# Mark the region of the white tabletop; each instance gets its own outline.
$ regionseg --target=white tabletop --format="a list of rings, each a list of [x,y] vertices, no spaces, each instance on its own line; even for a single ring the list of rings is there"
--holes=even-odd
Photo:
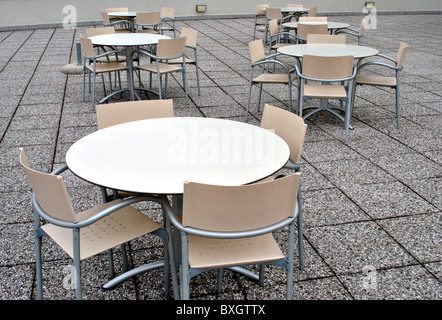
[[[271,131],[249,124],[236,121],[208,118],[173,117],[135,121],[102,129],[82,138],[71,146],[66,155],[66,162],[71,171],[81,178],[94,184],[114,189],[142,193],[167,194],[182,194],[184,182],[189,181],[221,185],[240,185],[254,182],[275,173],[288,161],[290,151],[286,142]]]
[[[123,11],[121,12],[109,12],[108,15],[114,17],[136,17],[137,12],[135,11]]]
[[[302,57],[304,54],[320,56],[342,56],[351,55],[358,59],[376,55],[379,51],[373,48],[363,46],[344,44],[299,44],[295,45],[285,46],[278,49],[279,53],[288,55],[296,57]]]
[[[281,7],[281,12],[284,12],[288,13],[286,12],[302,13],[306,13],[310,10],[308,8],[304,8],[288,7]]]
[[[346,28],[350,26],[349,24],[345,23],[336,22],[330,21],[325,22],[321,21],[304,21],[301,23],[306,24],[315,25],[326,24],[328,25],[328,29],[335,29]],[[292,28],[296,29],[298,25],[298,22],[297,22],[293,21],[295,22],[291,22],[283,23],[284,28],[285,27]]]
[[[165,35],[154,34],[142,33],[117,33],[113,34],[109,34],[96,36],[90,38],[93,44],[96,45],[119,46],[135,46],[146,45],[157,44],[159,39],[170,39],[170,37]]]

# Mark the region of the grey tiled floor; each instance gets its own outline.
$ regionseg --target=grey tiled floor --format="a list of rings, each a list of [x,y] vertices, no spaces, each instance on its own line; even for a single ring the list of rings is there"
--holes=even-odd
[[[376,29],[367,30],[362,44],[379,49],[381,53],[395,57],[400,40],[410,44],[402,74],[401,112],[401,130],[395,129],[394,92],[376,88],[358,88],[349,145],[345,146],[343,125],[327,114],[319,114],[306,121],[309,125],[302,160],[306,268],[302,271],[295,268],[294,299],[442,299],[441,217],[442,201],[441,195],[442,151],[441,137],[442,109],[441,47],[442,15],[379,15]],[[60,72],[61,67],[75,60],[75,43],[85,27],[76,30],[52,29],[0,32],[0,299],[36,299],[32,212],[30,190],[18,161],[18,147],[24,147],[33,165],[38,169],[48,172],[63,163],[65,154],[71,144],[96,129],[96,118],[89,101],[81,102],[81,75],[66,75]],[[232,19],[177,21],[178,29],[184,26],[198,29],[202,95],[197,95],[194,70],[189,71],[190,103],[185,105],[180,79],[171,79],[169,94],[174,100],[176,116],[218,117],[244,121],[250,63],[247,43],[252,39],[253,19]],[[107,281],[107,255],[100,255],[84,262],[84,299],[164,299],[162,272],[158,270],[137,276],[111,291],[102,291],[99,286]],[[285,295],[284,273],[275,268],[268,268],[263,289],[238,274],[229,273],[224,278],[223,294],[216,294],[215,275],[210,272],[195,278],[191,283],[192,299],[280,299]],[[63,280],[67,275],[66,268],[71,262],[51,241],[44,241],[44,299],[73,299],[73,290],[64,289]],[[100,201],[100,191],[70,174],[67,179],[76,209],[80,210]],[[132,242],[129,249],[131,266],[136,266],[161,256],[160,243],[147,236]],[[284,87],[268,86],[263,96],[265,102],[287,109],[287,94]],[[358,27],[362,16],[336,16],[328,19],[349,22],[353,27]],[[253,92],[251,123],[258,125],[261,115],[255,108],[257,93],[256,88]],[[150,214],[159,214],[158,208],[154,207],[148,210]],[[96,94],[103,96],[101,81]],[[115,254],[116,264],[119,269],[120,255]],[[372,271],[372,282],[368,282],[370,267]],[[282,62],[293,63],[290,59],[282,57]]]

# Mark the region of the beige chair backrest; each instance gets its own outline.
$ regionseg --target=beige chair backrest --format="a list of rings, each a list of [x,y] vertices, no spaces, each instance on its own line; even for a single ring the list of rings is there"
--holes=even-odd
[[[20,162],[26,174],[37,201],[41,208],[49,215],[57,219],[70,222],[77,222],[79,221],[76,215],[63,180],[61,176],[53,175],[39,172],[30,168],[27,158],[23,149],[20,147]]]
[[[326,23],[328,20],[326,16],[322,16],[318,17],[316,16],[301,16],[298,21],[301,22],[322,22]]]
[[[340,35],[320,34],[308,34],[307,37],[307,44],[316,43],[322,43],[341,44],[345,44],[346,42],[346,35]]]
[[[263,59],[266,57],[265,53],[262,39],[258,39],[249,43],[249,49],[252,63],[254,63]]]
[[[161,39],[158,41],[157,52],[157,56],[163,58],[174,57],[178,56],[184,52],[186,44],[187,38],[188,37],[179,37],[181,38],[169,39]]]
[[[397,67],[400,68],[402,67],[405,57],[407,51],[409,46],[407,43],[403,42],[401,42],[397,57],[396,58],[397,63],[398,63]]]
[[[269,8],[269,4],[259,4],[255,6],[256,10],[256,14],[262,13],[266,13],[266,8]]]
[[[317,11],[317,7],[311,7],[309,8],[308,17],[316,17]]]
[[[309,77],[323,79],[340,79],[349,77],[352,75],[353,65],[354,56],[346,56],[328,57],[322,56],[304,55],[302,65],[302,75]]]
[[[80,36],[81,46],[84,53],[87,57],[92,57],[96,56],[96,55],[91,39]]]
[[[113,34],[115,33],[115,29],[112,25],[112,27],[106,27],[90,28],[86,29],[87,36],[88,38],[99,35],[109,34]]]
[[[96,105],[97,125],[98,130],[115,125],[132,121],[157,118],[172,117],[174,116],[173,105],[173,99],[165,99],[163,100],[146,100],[122,102],[107,104],[100,104]]]
[[[173,8],[166,7],[162,7],[160,13],[161,18],[169,18],[174,19],[175,17],[175,9]]]
[[[205,230],[231,232],[257,229],[274,224],[294,215],[299,184],[300,174],[298,173],[267,182],[238,186],[219,186],[188,182],[184,183],[183,210],[183,225]]]
[[[358,35],[359,33],[359,36],[362,36],[364,32],[366,23],[367,23],[367,18],[364,18],[361,23],[360,26],[359,31]]]
[[[289,145],[290,151],[290,159],[293,163],[298,164],[300,163],[301,156],[307,129],[307,125],[301,117],[293,113],[277,107],[265,104],[260,127],[270,130],[273,130],[279,136]]]
[[[270,34],[273,35],[277,34],[279,31],[278,21],[275,19],[273,19],[268,21],[269,25]]]
[[[308,34],[327,34],[328,32],[328,26],[326,23],[322,24],[307,24],[301,23],[299,22],[297,26],[297,34],[300,38],[305,39],[306,39]]]
[[[301,9],[303,8],[303,4],[287,4],[287,7],[292,8],[297,8]]]
[[[267,8],[266,11],[266,15],[268,19],[281,19],[282,17],[282,15],[281,8]]]
[[[139,24],[146,24],[151,25],[160,23],[161,19],[161,12],[159,11],[157,12],[137,12],[136,15],[136,23]]]
[[[101,11],[102,21],[103,19],[103,24],[110,24],[110,19],[108,13],[109,12]]]
[[[180,37],[186,37],[186,45],[193,47],[195,47],[197,46],[197,42],[198,32],[197,30],[191,28],[187,28],[183,27],[181,30]]]
[[[117,8],[106,8],[106,12],[127,12],[129,11],[128,7],[121,7]]]

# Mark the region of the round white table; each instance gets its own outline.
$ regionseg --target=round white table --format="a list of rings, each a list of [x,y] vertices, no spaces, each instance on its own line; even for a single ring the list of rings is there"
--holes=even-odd
[[[120,17],[131,18],[135,18],[137,13],[136,11],[122,11],[120,12],[108,12],[108,16],[113,17]]]
[[[310,9],[306,8],[288,7],[281,7],[281,12],[286,13],[297,13],[295,14],[308,13]]]
[[[377,49],[369,47],[363,46],[354,45],[346,44],[318,44],[302,44],[285,46],[277,49],[279,53],[300,58],[302,58],[304,54],[329,57],[350,55],[357,59],[373,56],[379,53]]]
[[[177,215],[181,213],[184,182],[189,181],[221,185],[240,185],[254,182],[275,173],[288,161],[290,152],[287,143],[273,132],[259,127],[236,121],[208,118],[173,117],[134,121],[105,128],[90,134],[75,142],[69,149],[66,155],[66,162],[69,168],[75,175],[94,184],[113,189],[141,193],[172,195],[173,209]],[[105,287],[112,287],[132,276],[153,269],[149,264],[128,271],[110,281]],[[180,261],[180,237],[172,232],[172,238],[175,246],[174,253],[176,261]],[[257,278],[254,274],[241,268],[234,269],[250,277]]]
[[[115,47],[124,47],[126,52],[127,56],[126,62],[128,66],[128,72],[127,81],[128,87],[117,91],[113,92],[101,100],[99,103],[102,103],[113,96],[122,92],[126,91],[130,91],[130,99],[134,100],[135,93],[132,74],[133,60],[132,53],[135,47],[139,46],[152,45],[156,45],[160,39],[170,39],[170,37],[165,35],[141,33],[116,33],[114,34],[108,34],[95,36],[90,38],[94,45],[99,45]]]
[[[290,152],[287,143],[271,131],[252,125],[230,120],[207,118],[175,117],[135,121],[106,128],[87,135],[73,144],[66,153],[66,162],[70,170],[79,177],[96,185],[112,189],[138,193],[157,194],[183,194],[184,181],[188,181],[220,185],[241,185],[251,183],[271,175],[280,169],[288,161]]]
[[[330,30],[334,30],[338,29],[345,28],[349,27],[350,25],[346,23],[337,22],[329,21],[325,22],[317,21],[304,21],[303,24],[317,25],[326,23],[328,25],[328,29]],[[297,29],[298,23],[299,22],[289,22],[281,24],[285,27],[293,29]]]

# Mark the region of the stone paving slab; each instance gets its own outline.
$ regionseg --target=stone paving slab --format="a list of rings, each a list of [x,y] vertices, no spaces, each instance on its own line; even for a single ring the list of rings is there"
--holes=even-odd
[[[302,181],[304,216],[305,270],[294,269],[294,299],[307,300],[440,300],[442,296],[441,209],[442,145],[441,141],[442,105],[441,51],[442,15],[408,15],[381,15],[377,17],[377,29],[367,29],[362,44],[377,48],[382,53],[395,57],[401,40],[410,43],[402,74],[401,109],[401,129],[396,129],[395,98],[392,90],[366,87],[358,88],[349,145],[344,144],[343,125],[332,116],[320,113],[307,120],[308,128],[302,160]],[[64,163],[66,152],[72,143],[96,130],[96,118],[87,92],[86,101],[82,101],[82,76],[61,73],[62,66],[76,61],[75,44],[89,26],[82,26],[77,29],[47,28],[0,32],[0,300],[31,300],[36,298],[36,284],[31,195],[24,173],[18,162],[18,147],[24,147],[35,169],[49,172]],[[250,66],[248,44],[252,39],[253,18],[232,19],[177,20],[177,28],[190,27],[199,30],[198,47],[200,63],[201,96],[197,96],[195,69],[188,70],[190,104],[185,104],[180,78],[170,78],[169,96],[174,100],[175,116],[213,117],[244,121]],[[165,300],[163,272],[158,270],[136,276],[111,291],[102,291],[100,286],[108,280],[107,255],[102,254],[83,262],[84,300]],[[263,288],[239,274],[225,271],[222,294],[216,293],[216,272],[197,275],[191,282],[191,298],[199,300],[227,299],[244,300],[281,300],[285,294],[285,274],[278,268],[268,267]],[[49,300],[74,299],[74,291],[63,286],[71,261],[52,241],[44,241],[44,298]],[[100,190],[68,173],[65,178],[76,210],[82,210],[101,201]],[[146,236],[132,242],[128,248],[131,268],[162,257],[162,245],[152,237]],[[263,101],[288,110],[286,87],[266,86],[263,93]],[[250,112],[250,124],[259,125],[262,113],[256,111],[257,91],[254,87]],[[332,18],[358,27],[362,16],[345,15]],[[116,272],[122,271],[120,250],[115,249]],[[141,210],[158,218],[159,208],[147,206]],[[105,95],[102,78],[98,78],[97,99]],[[287,57],[280,57],[285,63],[294,63]],[[127,99],[127,94],[110,102]],[[296,86],[293,86],[294,100],[296,106]],[[279,233],[275,235],[282,242],[284,235]],[[295,266],[299,262],[296,249]]]

